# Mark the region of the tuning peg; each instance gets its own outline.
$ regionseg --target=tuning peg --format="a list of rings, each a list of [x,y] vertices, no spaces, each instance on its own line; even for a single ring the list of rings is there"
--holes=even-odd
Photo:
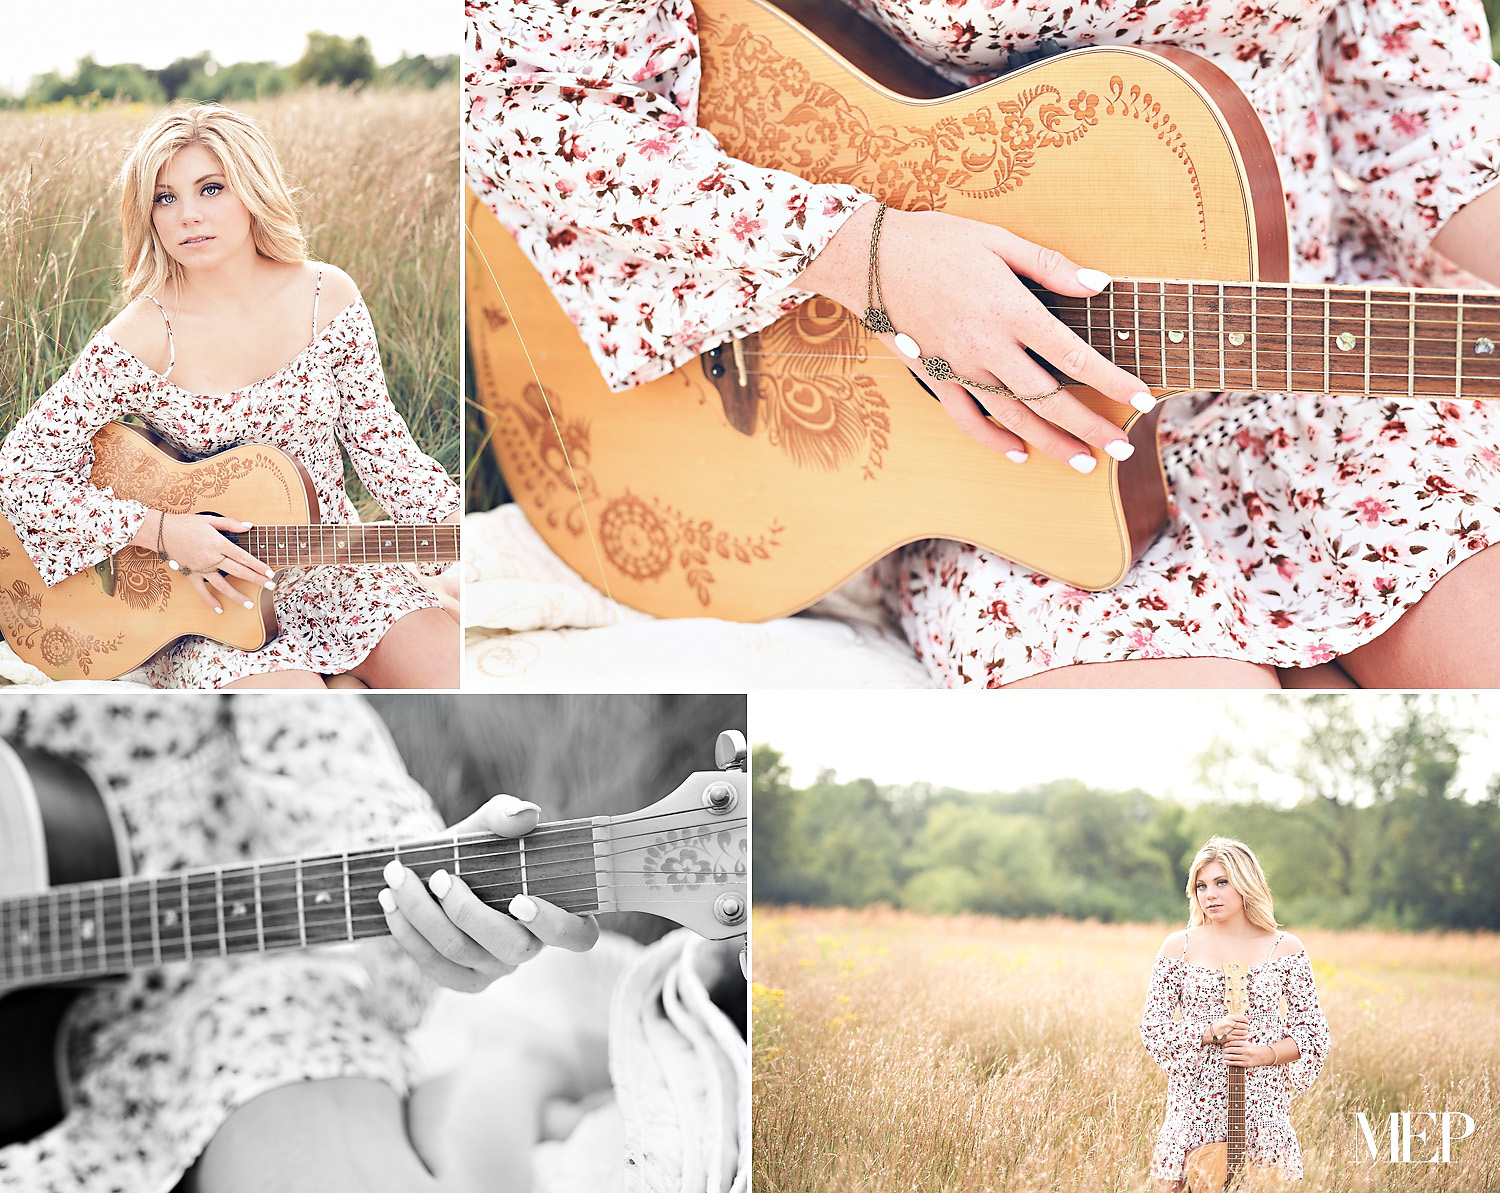
[[[721,770],[736,769],[742,771],[747,770],[747,745],[745,735],[735,730],[725,730],[718,735],[715,748],[715,760],[717,768]]]

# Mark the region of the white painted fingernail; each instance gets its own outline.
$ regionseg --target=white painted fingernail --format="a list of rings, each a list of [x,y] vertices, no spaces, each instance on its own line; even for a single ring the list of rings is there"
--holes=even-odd
[[[1029,457],[1026,451],[1018,449],[1012,449],[1005,453],[1006,457],[1013,462],[1018,463],[1025,462]]]
[[[222,607],[215,606],[213,611],[217,614],[222,614],[223,610]]]
[[[1130,399],[1130,405],[1143,413],[1149,413],[1154,407],[1157,401],[1149,392],[1143,391],[1133,395]]]
[[[1126,440],[1115,440],[1106,444],[1104,448],[1105,452],[1117,461],[1123,461],[1131,457],[1135,450],[1134,446]]]
[[[1101,271],[1094,269],[1083,268],[1079,269],[1076,276],[1080,284],[1095,291],[1101,291],[1113,282],[1111,276]]]
[[[501,812],[506,815],[513,816],[519,815],[527,811],[533,811],[540,812],[540,808],[537,804],[508,795],[499,795],[498,799]]]
[[[510,912],[515,918],[528,923],[532,922],[537,917],[538,907],[535,901],[527,895],[522,894],[514,897],[509,905]]]
[[[383,876],[387,884],[392,891],[398,890],[406,878],[406,870],[398,861],[393,859],[383,870]]]
[[[395,895],[391,890],[382,888],[379,892],[377,897],[381,907],[386,914],[394,912],[396,905]]]
[[[254,602],[249,600],[243,601],[244,607],[248,610],[254,609]]]
[[[242,525],[247,529],[253,528],[254,524],[249,522],[242,522]]]
[[[1068,460],[1069,465],[1080,473],[1085,474],[1091,473],[1097,465],[1097,460],[1089,453],[1079,453]]]
[[[264,587],[268,591],[274,591],[277,585],[272,581],[268,580]],[[267,573],[268,577],[272,573]]]
[[[434,895],[440,900],[445,898],[452,886],[452,879],[445,870],[437,869],[428,880],[429,887]]]

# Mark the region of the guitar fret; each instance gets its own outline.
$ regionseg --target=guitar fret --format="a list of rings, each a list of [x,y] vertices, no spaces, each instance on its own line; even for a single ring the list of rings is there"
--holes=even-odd
[[[1259,333],[1258,316],[1258,304],[1259,300],[1258,287],[1252,283],[1250,291],[1251,349],[1250,357],[1251,377],[1251,390],[1259,393],[1258,366],[1258,358],[1261,346]]]
[[[252,873],[255,909],[257,949],[261,952],[265,952],[263,909],[262,911],[260,872],[259,864],[255,863],[252,868]]]
[[[216,915],[221,957],[228,956],[228,946],[225,926],[223,888],[223,872],[221,868],[215,868]]]
[[[1221,391],[1227,388],[1225,374],[1225,346],[1226,342],[1225,319],[1225,283],[1219,282],[1218,327],[1219,379],[1219,387]]]
[[[1323,289],[1324,300],[1323,373],[1323,391],[1327,392],[1330,385],[1331,319],[1331,290],[1326,285]]]
[[[1416,377],[1415,368],[1415,347],[1417,330],[1416,323],[1416,291],[1412,289],[1409,293],[1409,304],[1408,363],[1408,393],[1414,395],[1416,391],[1415,381]]]
[[[1372,299],[1371,290],[1367,287],[1365,291],[1364,305],[1365,309],[1364,332],[1364,391],[1367,395],[1370,391],[1371,369],[1371,333],[1372,315],[1371,311]]]
[[[185,960],[192,960],[192,943],[190,910],[188,896],[188,874],[184,871],[181,876],[181,902]]]
[[[1132,330],[1135,347],[1135,374],[1139,379],[1142,367],[1141,354],[1140,283],[1133,282],[1133,326]]]
[[[1290,284],[1286,284],[1285,297],[1286,331],[1286,388],[1288,392],[1294,392],[1292,352],[1293,348],[1293,313],[1291,289]]]
[[[79,906],[80,892],[78,888],[74,888],[72,895],[71,917],[72,925],[74,961],[74,973],[82,973],[84,966],[82,932],[79,916]]]
[[[296,905],[300,942],[302,947],[307,947],[307,936],[305,912],[302,862],[300,858],[295,862],[295,871]]]
[[[152,941],[152,954],[155,965],[160,966],[162,961],[158,919],[158,904],[156,879],[148,877],[147,881]]]
[[[1190,281],[1187,285],[1187,320],[1188,324],[1186,338],[1188,350],[1189,390],[1197,390],[1195,370],[1196,366],[1196,333],[1193,285]]]
[[[1461,384],[1464,353],[1463,327],[1464,317],[1464,294],[1460,291],[1457,301],[1456,322],[1454,395],[1456,400],[1461,394]]]
[[[1159,293],[1159,316],[1160,330],[1159,351],[1161,366],[1161,382],[1163,388],[1169,388],[1167,377],[1167,360],[1166,356],[1167,332],[1165,315],[1166,283],[1163,281],[1158,283]]]
[[[131,968],[134,954],[133,943],[133,926],[131,922],[129,910],[129,883],[124,883],[121,890],[122,910],[122,931],[124,947],[124,963],[127,969]]]
[[[96,886],[95,898],[96,902],[96,908],[95,912],[97,925],[96,934],[98,942],[99,960],[98,964],[102,973],[108,969],[108,956],[107,945],[109,937],[107,920],[105,912],[104,889],[104,884],[100,881]]]
[[[347,937],[351,942],[355,939],[352,918],[352,904],[349,869],[349,855],[346,849],[342,855],[342,871],[346,932]]]

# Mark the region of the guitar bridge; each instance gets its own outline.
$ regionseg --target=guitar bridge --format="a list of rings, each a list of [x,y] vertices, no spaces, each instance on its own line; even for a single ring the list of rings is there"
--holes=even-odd
[[[116,581],[115,555],[108,555],[93,567],[99,578],[105,594],[111,597],[115,595]]]
[[[759,333],[753,333],[748,336],[731,340],[728,345],[720,345],[702,354],[700,358],[705,376],[720,395],[725,416],[730,425],[746,436],[754,436],[758,393],[751,380],[747,359],[759,351]]]

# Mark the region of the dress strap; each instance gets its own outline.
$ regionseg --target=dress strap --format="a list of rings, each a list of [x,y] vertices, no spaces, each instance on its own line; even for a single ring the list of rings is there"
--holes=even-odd
[[[1267,963],[1271,960],[1285,935],[1285,931],[1278,933],[1277,937],[1267,957]]]
[[[1189,934],[1190,930],[1184,930],[1183,937],[1183,945],[1181,959],[1185,961]]]
[[[161,314],[165,324],[169,341],[169,364],[166,372],[162,375],[163,379],[169,378],[175,365],[175,345],[172,326],[169,318],[163,306],[153,295],[146,295],[158,309]]]
[[[317,274],[312,315],[312,340],[316,341],[318,330],[318,308],[321,289],[321,283],[323,275],[323,271],[321,267]]]

